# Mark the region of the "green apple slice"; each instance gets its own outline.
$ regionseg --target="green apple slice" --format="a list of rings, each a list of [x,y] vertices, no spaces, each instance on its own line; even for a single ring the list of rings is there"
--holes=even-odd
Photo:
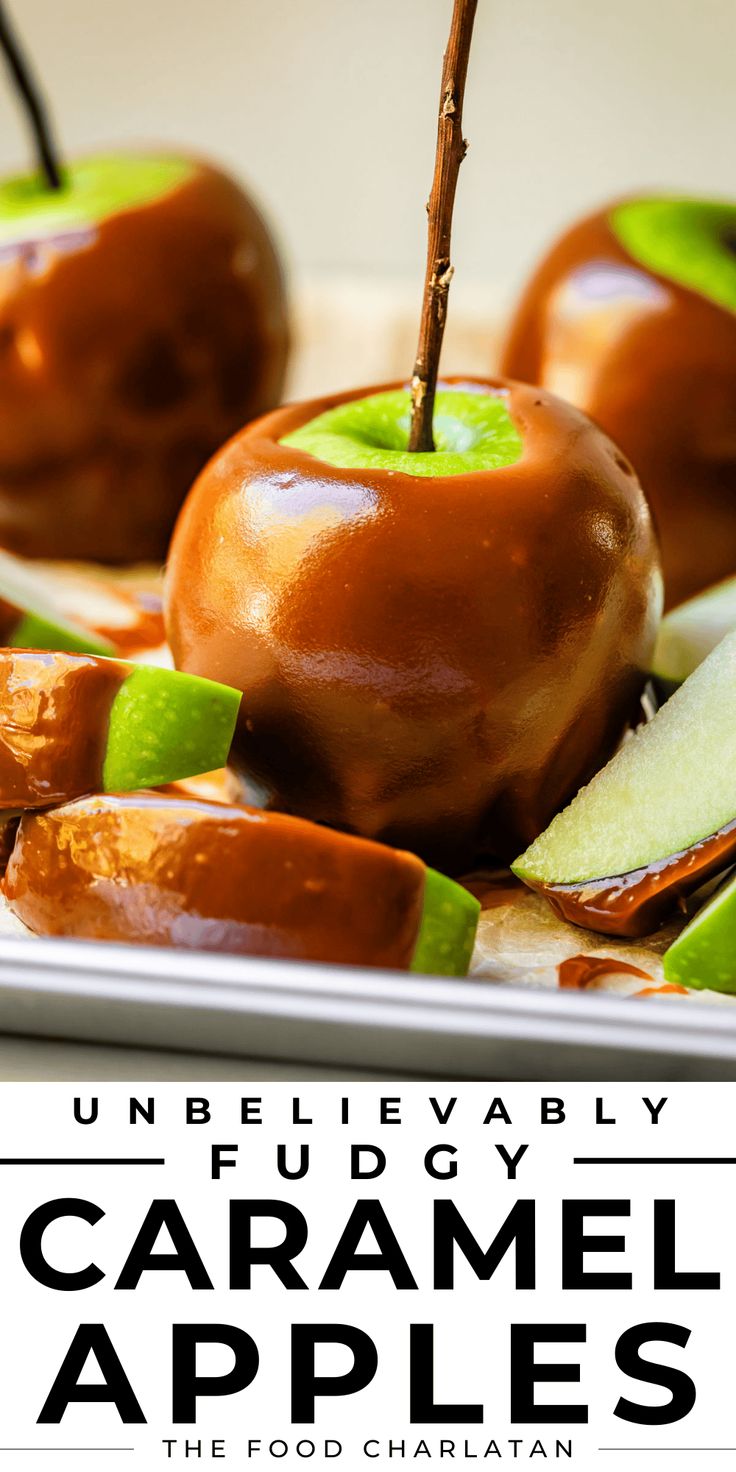
[[[226,766],[241,698],[241,692],[208,679],[154,666],[134,666],[121,686],[111,707],[103,770],[103,790],[107,792],[125,791],[162,785]]]
[[[480,911],[480,902],[464,888],[433,869],[427,868],[422,919],[410,970],[430,975],[459,977],[467,975],[473,949]]]
[[[6,645],[19,648],[56,650],[105,656],[114,655],[115,649],[109,640],[96,635],[82,624],[67,616],[44,576],[25,565],[22,560],[0,549],[0,602],[8,606],[2,613],[3,639]]]
[[[663,960],[665,977],[668,981],[697,989],[705,989],[736,994],[736,872],[730,875],[711,898],[706,902],[665,953]]]
[[[119,212],[143,206],[180,186],[193,172],[196,165],[180,156],[128,155],[103,155],[72,162],[65,166],[62,189],[51,191],[38,175],[25,175],[6,179],[0,183],[0,247],[19,242],[32,242],[87,230],[103,219]]]
[[[736,628],[736,576],[717,584],[677,607],[665,616],[660,627],[652,663],[652,674],[668,686],[680,685],[702,662],[728,633]]]
[[[642,198],[625,202],[614,209],[610,217],[611,228],[631,257],[649,270],[707,298],[730,311],[736,313],[736,207],[733,203],[679,198]]]
[[[736,819],[736,631],[728,634],[647,725],[640,726],[602,770],[512,866],[518,877],[535,887],[571,884],[630,873],[688,849]]]
[[[410,390],[390,390],[346,402],[324,412],[282,439],[281,443],[306,452],[335,467],[388,470],[414,476],[450,476],[501,468],[515,463],[522,454],[523,440],[508,411],[506,391],[441,386],[436,395],[433,425],[435,452],[409,452],[408,445],[411,415]]]

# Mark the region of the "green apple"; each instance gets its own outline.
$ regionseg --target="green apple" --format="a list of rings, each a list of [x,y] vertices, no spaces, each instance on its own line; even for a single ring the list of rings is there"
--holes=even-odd
[[[736,631],[728,634],[648,724],[640,726],[609,762],[512,866],[518,878],[552,896],[559,888],[590,885],[593,909],[601,889],[624,894],[626,877],[641,872],[645,888],[657,888],[682,893],[714,870],[713,859],[725,870],[736,836]],[[585,922],[585,896],[574,917],[596,929],[614,929],[612,925]],[[672,862],[676,856],[684,856],[684,864]],[[722,835],[714,851],[714,835]],[[618,933],[642,933],[632,928]]]
[[[693,988],[736,993],[736,873],[732,873],[697,913],[665,953],[663,958],[665,978],[669,981]]]
[[[177,157],[115,154],[71,162],[64,169],[62,189],[51,191],[39,175],[16,176],[0,182],[0,249],[24,240],[35,241],[84,231],[96,222],[119,211],[142,206],[178,187],[194,172],[194,164]]]
[[[116,653],[110,641],[94,634],[82,624],[66,615],[47,578],[30,568],[20,559],[0,550],[0,604],[6,605],[0,614],[1,637],[4,644],[12,647],[56,650],[107,656]]]
[[[615,234],[632,258],[648,269],[710,299],[731,312],[736,312],[736,205],[724,202],[656,197],[631,200],[620,205],[611,212],[610,223]]]
[[[423,911],[419,932],[410,970],[432,975],[466,976],[469,967],[481,908],[479,901],[464,888],[433,869],[427,868]]]
[[[730,631],[736,629],[736,576],[725,580],[697,595],[666,614],[660,627],[652,663],[652,672],[656,679],[668,689],[682,683]]]
[[[436,449],[432,453],[408,452],[411,411],[410,391],[391,390],[348,401],[328,410],[282,438],[282,443],[300,449],[331,465],[343,468],[392,470],[415,476],[451,476],[502,468],[516,462],[522,454],[522,438],[510,416],[504,393],[479,392],[469,387],[439,388],[436,396],[433,429]]]

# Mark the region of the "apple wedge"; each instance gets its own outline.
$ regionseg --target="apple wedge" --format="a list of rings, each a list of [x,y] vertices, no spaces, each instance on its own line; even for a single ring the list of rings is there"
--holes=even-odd
[[[717,584],[677,607],[665,616],[660,627],[652,663],[652,674],[661,685],[670,690],[686,680],[725,636],[736,627],[736,576]]]
[[[429,870],[413,855],[294,818],[244,807],[150,793],[128,795],[92,796],[49,811],[24,814],[6,874],[5,892],[12,911],[35,933],[175,946],[304,960],[427,971],[447,975],[466,974],[481,906],[464,888]]]
[[[663,960],[666,981],[694,988],[736,994],[736,873],[732,873],[721,885],[716,892],[701,908],[665,953]]]
[[[122,791],[161,785],[226,765],[241,695],[230,687],[162,668],[60,652],[0,649],[0,810],[43,807],[95,791]]]
[[[517,877],[547,897],[562,917],[590,929],[617,935],[639,936],[652,930],[678,897],[692,891],[711,876],[727,868],[736,852],[736,631],[726,637],[650,721],[634,732],[612,759],[512,866]]]

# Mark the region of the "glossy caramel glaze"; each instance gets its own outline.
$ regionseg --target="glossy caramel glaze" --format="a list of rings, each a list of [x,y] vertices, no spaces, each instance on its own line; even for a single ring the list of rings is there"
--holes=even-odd
[[[263,221],[242,191],[226,175],[196,163],[186,181],[154,201],[107,217],[90,232],[62,235],[47,243],[21,242],[0,252],[0,545],[31,556],[88,558],[111,562],[163,558],[177,510],[196,473],[222,441],[249,418],[279,402],[288,347],[285,302],[279,263]]]
[[[56,802],[62,802],[100,787],[101,783],[110,712],[114,699],[131,668],[123,663],[88,656],[34,651],[0,649],[0,808],[33,808]]]
[[[590,930],[623,937],[640,937],[652,932],[683,898],[732,864],[736,858],[736,821],[686,850],[665,858],[659,862],[617,877],[591,881],[577,885],[546,885],[529,883],[529,887],[544,895],[563,919]]]
[[[736,316],[697,293],[650,272],[627,254],[607,222],[613,206],[578,223],[554,246],[535,272],[517,308],[501,360],[502,372],[543,386],[569,399],[602,426],[630,457],[653,509],[662,549],[666,602],[673,606],[702,588],[736,571]]]
[[[172,540],[165,595],[167,634],[178,667],[229,682],[245,692],[235,752],[251,777],[263,785],[274,807],[411,849],[447,872],[468,872],[489,853],[514,858],[609,755],[639,698],[661,606],[658,558],[648,510],[633,470],[604,435],[572,407],[526,385],[476,382],[482,390],[504,393],[525,445],[520,460],[501,469],[461,476],[421,478],[387,471],[338,469],[278,441],[332,405],[370,391],[288,406],[247,427],[209,463],[187,500]]]
[[[421,921],[425,868],[413,857],[289,818],[245,808],[141,793],[132,795],[90,797],[58,809],[24,816],[6,874],[5,893],[13,912],[34,932],[325,962],[403,968],[410,965]]]

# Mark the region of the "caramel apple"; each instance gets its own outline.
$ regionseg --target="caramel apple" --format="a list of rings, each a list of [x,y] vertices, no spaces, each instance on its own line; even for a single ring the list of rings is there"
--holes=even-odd
[[[230,177],[198,160],[169,153],[110,154],[67,163],[61,159],[37,88],[4,11],[0,9],[0,43],[30,122],[38,157],[39,171],[0,181],[0,545],[26,555],[117,562],[163,558],[176,513],[192,479],[216,447],[248,418],[273,406],[281,395],[287,347],[286,311],[280,266],[266,226],[249,198]]]
[[[139,792],[130,796],[95,796],[22,819],[5,878],[5,894],[12,910],[33,932],[222,951],[292,959],[466,974],[479,912],[479,902],[457,885],[427,870],[416,857],[277,814],[266,814],[248,808]]]
[[[197,161],[166,156],[111,155],[68,165],[61,190],[51,194],[29,176],[0,184],[0,544],[27,555],[121,561],[163,558],[175,515],[192,478],[219,444],[248,418],[278,402],[283,382],[287,337],[283,288],[277,257],[262,220],[242,190],[221,172]]]
[[[456,0],[441,82],[435,171],[428,209],[428,251],[419,341],[411,383],[288,405],[246,427],[209,463],[185,503],[172,539],[165,597],[168,639],[178,668],[223,679],[248,693],[235,752],[272,806],[412,850],[447,872],[466,872],[487,855],[514,856],[610,752],[638,700],[660,612],[660,573],[649,512],[634,472],[609,439],[579,412],[543,391],[506,380],[454,379],[437,382],[449,287],[452,206],[463,156],[462,107],[476,0]]]
[[[98,790],[121,791],[168,783],[222,766],[226,763],[240,699],[239,692],[206,680],[184,679],[175,671],[86,655],[22,650],[0,649],[0,810],[38,808]]]
[[[365,398],[366,391],[282,408],[245,429],[211,461],[186,502],[172,541],[165,594],[168,637],[178,668],[224,681],[246,692],[235,755],[277,808],[409,848],[451,872],[462,872],[488,852],[513,857],[610,754],[636,704],[653,646],[660,604],[657,552],[646,503],[630,466],[602,432],[576,410],[545,392],[505,381],[446,383],[437,396],[435,452],[408,452],[409,393],[398,386]]]
[[[600,424],[631,458],[652,507],[661,542],[667,604],[672,606],[736,569],[736,206],[706,201],[642,198],[612,204],[575,225],[553,246],[532,277],[516,311],[501,360],[502,372],[546,387],[570,400]]]

